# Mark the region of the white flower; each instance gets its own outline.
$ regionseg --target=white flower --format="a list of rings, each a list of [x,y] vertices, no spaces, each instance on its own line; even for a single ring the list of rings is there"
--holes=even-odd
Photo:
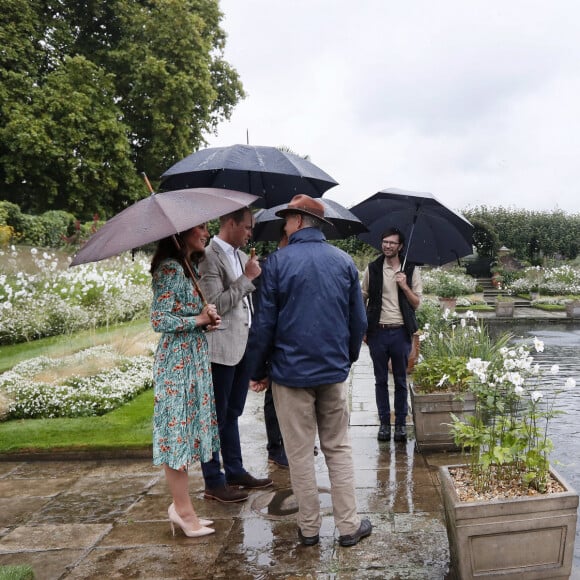
[[[462,328],[465,328],[466,324],[466,319],[464,318],[462,318],[460,322]]]
[[[514,372],[509,372],[504,375],[505,380],[506,380],[510,382],[515,386],[520,386],[524,383],[524,379],[521,375],[520,373]]]
[[[567,379],[565,385],[568,388],[574,388],[576,387],[576,383],[575,379],[574,379],[570,377],[570,378]]]
[[[35,248],[31,248],[30,251],[30,252],[32,255],[36,255],[38,252],[39,251]]]
[[[514,387],[514,393],[518,395],[519,395],[523,394],[524,390],[522,386],[521,388],[519,385]]]
[[[535,403],[539,401],[539,400],[543,398],[543,393],[542,393],[539,391],[533,391],[530,396],[531,396],[532,401]]]
[[[559,373],[559,365],[557,364],[553,364],[550,370],[550,372],[551,374],[556,375]]]
[[[534,337],[534,347],[537,353],[538,352],[543,352],[544,350],[544,342],[540,340],[536,337]]]

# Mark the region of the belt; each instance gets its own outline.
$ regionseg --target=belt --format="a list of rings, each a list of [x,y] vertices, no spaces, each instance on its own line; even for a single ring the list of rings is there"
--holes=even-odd
[[[404,325],[390,324],[386,324],[378,323],[378,327],[381,329],[386,329],[391,330],[403,328]]]

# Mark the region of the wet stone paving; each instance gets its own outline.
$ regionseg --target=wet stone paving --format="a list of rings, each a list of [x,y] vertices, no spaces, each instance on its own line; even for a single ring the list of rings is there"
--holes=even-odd
[[[304,547],[298,541],[295,517],[297,507],[291,488],[288,470],[267,463],[262,394],[250,392],[240,428],[246,469],[257,476],[269,475],[274,481],[274,488],[252,492],[248,501],[229,505],[203,499],[204,484],[199,467],[190,473],[190,489],[198,516],[215,520],[216,535],[188,539],[179,530],[173,538],[167,518],[167,507],[171,501],[161,469],[151,465],[150,453],[144,452],[141,457],[105,458],[54,457],[50,462],[28,459],[0,461],[0,564],[31,564],[37,579],[145,578],[150,579],[333,579],[450,580],[449,553],[437,471],[438,466],[459,463],[462,457],[455,453],[419,454],[415,449],[410,415],[407,443],[378,442],[373,373],[366,347],[351,375],[351,438],[356,471],[358,512],[373,522],[373,534],[352,548],[340,548],[332,514],[328,475],[322,453],[315,457],[323,521],[318,546]],[[574,570],[580,570],[580,563],[576,557]]]

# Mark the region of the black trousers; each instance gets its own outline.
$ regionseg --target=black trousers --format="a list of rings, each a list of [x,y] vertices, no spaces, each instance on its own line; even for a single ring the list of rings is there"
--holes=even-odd
[[[283,441],[274,404],[271,386],[270,386],[265,390],[264,407],[264,416],[267,438],[267,448],[269,456],[275,455],[284,450]]]

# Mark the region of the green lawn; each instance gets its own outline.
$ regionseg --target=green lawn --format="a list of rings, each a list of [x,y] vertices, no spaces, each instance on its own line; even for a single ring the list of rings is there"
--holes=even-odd
[[[34,573],[33,568],[29,565],[9,565],[5,566],[0,566],[0,580],[34,580]]]
[[[44,451],[51,450],[87,450],[102,451],[135,449],[144,448],[151,445],[152,431],[153,390],[147,390],[125,405],[103,416],[68,419],[64,418],[50,419],[30,419],[10,421],[0,423],[0,454]]]
[[[85,450],[104,451],[138,449],[150,447],[152,439],[153,390],[147,390],[125,405],[103,416],[98,417],[14,420],[0,423],[0,454],[31,452],[45,452],[51,450]],[[50,356],[64,356],[84,348],[120,340],[128,343],[149,330],[149,320],[141,320],[134,322],[115,326],[108,329],[79,333],[72,336],[48,338],[29,343],[7,346],[0,348],[0,372],[7,370],[20,361],[41,355]]]
[[[62,357],[86,348],[118,341],[130,342],[132,338],[142,333],[149,332],[153,335],[148,318],[102,328],[89,330],[71,335],[61,335],[18,344],[0,346],[0,373],[8,370],[18,362],[40,356]]]

